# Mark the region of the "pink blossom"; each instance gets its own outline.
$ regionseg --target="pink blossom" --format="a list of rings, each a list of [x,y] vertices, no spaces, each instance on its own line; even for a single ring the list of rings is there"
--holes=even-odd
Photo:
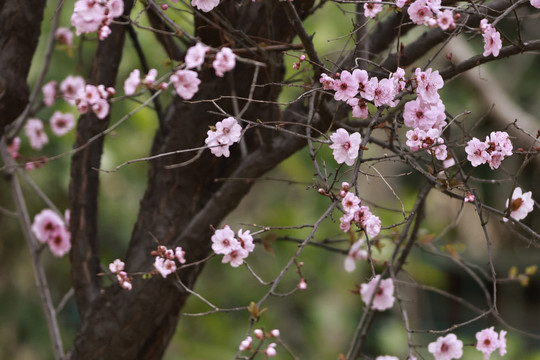
[[[208,12],[219,5],[219,0],[191,0],[191,5],[204,12]]]
[[[124,270],[125,265],[124,261],[123,263],[120,259],[116,259],[111,263],[109,265],[109,270],[114,274],[118,273],[123,270]]]
[[[109,0],[105,3],[109,11],[109,16],[113,18],[114,18],[118,17],[122,15],[124,11],[124,2],[121,0]]]
[[[48,143],[48,138],[44,130],[43,124],[41,120],[36,118],[32,118],[27,121],[25,128],[25,135],[29,138],[30,142],[30,146],[34,149],[41,150],[44,145]]]
[[[152,88],[156,80],[158,73],[156,69],[150,69],[146,75],[144,81],[144,82],[146,86]]]
[[[128,275],[125,271],[119,271],[117,274],[117,278],[119,285],[123,288],[128,290],[132,290],[132,286],[130,277]]]
[[[340,79],[334,81],[333,88],[335,92],[334,96],[335,100],[341,100],[346,101],[354,97],[358,92],[358,81],[353,77],[351,73],[345,70],[341,72]]]
[[[103,40],[107,38],[112,32],[112,31],[109,26],[105,25],[106,26],[102,26],[98,31],[98,36],[99,40]]]
[[[232,251],[235,247],[239,246],[238,240],[234,237],[234,233],[228,225],[224,225],[226,226],[222,229],[216,230],[214,234],[211,238],[212,242],[212,250],[217,254],[221,254],[225,255]]]
[[[196,72],[191,70],[177,70],[170,78],[175,88],[176,92],[179,96],[185,100],[189,100],[197,93],[199,89],[199,85],[201,82]]]
[[[17,159],[19,156],[19,152],[21,144],[21,139],[18,137],[16,137],[12,139],[11,143],[7,146],[7,150],[13,159]]]
[[[371,305],[371,308],[376,310],[383,311],[392,307],[394,303],[395,299],[393,295],[394,291],[394,285],[391,278],[381,280],[379,284],[380,275],[377,275],[373,278],[367,283],[361,284],[360,292],[363,302],[368,306],[373,296],[373,301]],[[376,290],[374,297],[373,295]],[[379,285],[377,289],[375,288]]]
[[[299,290],[306,290],[308,286],[306,280],[302,278],[302,280],[301,278],[298,284],[297,287]]]
[[[334,87],[334,82],[335,80],[327,75],[328,74],[323,73],[320,78],[319,81],[322,85],[324,90],[332,90]]]
[[[72,32],[69,28],[64,27],[60,27],[56,30],[55,35],[55,39],[60,42],[60,43],[65,44],[70,47],[72,46],[73,37],[73,33]]]
[[[382,11],[383,8],[380,0],[374,0],[376,1],[369,2],[364,4],[364,16],[367,17],[371,18],[375,18],[378,13]]]
[[[110,107],[109,103],[104,99],[99,98],[101,99],[96,100],[92,106],[92,110],[100,120],[102,120],[106,118],[109,113]]]
[[[74,9],[71,19],[71,23],[76,29],[77,36],[83,33],[89,33],[98,31],[98,30],[102,24],[103,20],[107,18],[106,13],[106,8],[96,1],[88,0],[79,0],[75,2]]]
[[[467,144],[465,148],[466,153],[468,154],[467,158],[471,163],[473,167],[476,167],[487,162],[490,156],[486,150],[490,147],[486,143],[482,142],[474,136]]]
[[[50,209],[45,209],[38,213],[34,218],[31,228],[37,239],[39,241],[43,243],[47,242],[57,228],[64,227],[64,223],[61,217],[57,213]]]
[[[339,128],[330,138],[333,143],[330,147],[333,151],[333,155],[335,159],[338,164],[344,163],[349,166],[353,166],[354,161],[357,157],[361,141],[361,135],[357,132],[350,135],[348,133],[345,129]]]
[[[93,85],[88,84],[79,90],[77,94],[78,99],[79,99],[86,102],[90,104],[94,104],[95,103],[100,99],[101,99],[101,95],[97,87]]]
[[[446,30],[455,28],[455,22],[452,10],[446,10],[437,13],[437,24],[442,30],[446,31]]]
[[[398,67],[395,72],[389,75],[389,79],[391,79],[394,84],[395,89],[394,90],[395,95],[405,88],[406,83],[405,82],[405,71],[402,67]]]
[[[238,240],[242,248],[244,248],[246,251],[251,252],[254,250],[255,246],[253,242],[253,238],[251,234],[250,235],[250,230],[246,230],[244,233],[241,228],[237,234]]]
[[[366,70],[360,69],[354,69],[352,73],[353,78],[358,82],[358,91],[361,92],[361,97],[362,95],[363,90],[364,92],[365,87],[369,81],[369,76]]]
[[[381,79],[378,83],[376,88],[374,91],[374,95],[373,100],[375,107],[379,107],[383,105],[393,106],[395,105],[393,101],[395,94],[396,96],[394,82],[389,79]]]
[[[55,100],[56,94],[56,90],[57,82],[55,81],[50,81],[42,87],[42,89],[44,97],[43,101],[45,105],[49,107],[53,105]]]
[[[448,334],[447,336],[443,337],[439,337],[436,342],[433,342],[428,345],[428,351],[433,354],[436,360],[446,360],[459,359],[463,354],[463,342],[457,339],[456,335],[452,334]]]
[[[217,157],[225,156],[223,157],[229,157],[230,155],[229,145],[221,142],[221,134],[216,131],[208,130],[207,133],[207,138],[205,139],[205,143],[208,147],[212,153]]]
[[[354,217],[354,214],[346,213],[348,214],[344,214],[340,219],[340,226],[339,224],[340,229],[344,232],[348,232],[350,229],[351,223]]]
[[[178,263],[183,264],[186,262],[185,255],[186,254],[185,251],[183,251],[182,247],[176,247],[174,252],[176,259],[180,262]]]
[[[431,8],[426,0],[416,0],[408,8],[407,12],[412,22],[419,25],[428,25],[428,20],[432,17],[432,13]]]
[[[254,335],[257,339],[262,340],[264,337],[264,331],[261,329],[255,329],[254,331]]]
[[[223,256],[222,263],[230,263],[231,266],[236,267],[242,265],[244,259],[248,257],[249,253],[246,249],[242,248],[240,244],[238,242],[237,245],[233,246],[231,250],[226,254]]]
[[[280,330],[278,329],[274,329],[270,331],[271,336],[276,337],[274,338],[278,338],[280,335]]]
[[[369,101],[373,101],[375,97],[375,92],[378,86],[379,80],[375,77],[371,77],[368,81],[364,83],[363,90],[364,91],[360,91],[360,96],[364,99]]]
[[[348,254],[345,260],[344,265],[345,271],[349,272],[353,272],[356,268],[356,262],[367,259],[368,253],[364,250],[359,249],[363,245],[364,241],[360,239],[353,243],[349,250]]]
[[[540,9],[540,0],[530,0],[530,4],[534,7],[538,9]]]
[[[406,4],[408,0],[396,0],[396,7],[401,8],[399,9],[403,8]]]
[[[506,349],[507,345],[506,340],[506,336],[507,332],[505,330],[501,330],[499,334],[499,352],[500,356],[504,356],[505,355],[507,351]]]
[[[429,67],[424,73],[419,67],[415,71],[415,75],[417,82],[417,87],[416,91],[419,98],[420,97],[421,101],[425,102],[429,104],[433,104],[439,102],[440,98],[438,91],[440,89],[444,86],[444,82],[438,71],[433,71]]]
[[[416,151],[420,148],[422,148],[423,142],[425,138],[425,131],[418,129],[420,128],[414,128],[416,129],[407,131],[406,135],[407,139],[406,144],[411,150],[412,151]]]
[[[467,192],[466,196],[464,198],[464,202],[474,202],[475,198],[475,196],[469,192]]]
[[[124,85],[124,93],[129,96],[134,94],[137,88],[141,81],[140,76],[140,72],[138,69],[134,69],[130,74],[128,78],[125,80]]]
[[[270,343],[266,349],[265,349],[264,353],[266,357],[273,357],[277,355],[277,353],[275,349],[277,345],[275,344],[277,343]]]
[[[364,119],[368,118],[369,114],[369,111],[367,103],[362,99],[362,100],[358,98],[350,98],[352,99],[347,100],[347,104],[351,106],[352,108],[352,117],[357,118]]]
[[[361,201],[356,195],[350,192],[348,192],[344,198],[342,200],[342,205],[344,209],[347,213],[353,213],[359,209],[359,205]]]
[[[187,51],[185,58],[186,69],[196,68],[202,65],[204,62],[206,52],[209,50],[209,47],[201,43],[198,43],[194,46],[190,47]]]
[[[484,356],[484,360],[489,360],[492,352],[498,349],[500,346],[497,332],[494,331],[494,327],[491,327],[480,331],[476,333],[476,337],[477,341],[476,345],[476,349],[482,352]]]
[[[367,234],[369,236],[372,238],[376,237],[380,232],[381,226],[381,222],[378,216],[374,215],[371,212],[370,215],[366,217],[362,224],[362,226]]]
[[[50,120],[50,125],[53,133],[58,136],[62,136],[68,132],[74,127],[75,121],[74,116],[70,113],[66,113],[64,114],[59,111],[55,111]]]
[[[61,226],[57,226],[52,232],[49,237],[47,242],[52,253],[57,257],[61,257],[71,250],[70,234],[69,230],[65,226]]]
[[[484,46],[484,51],[483,56],[488,56],[492,53],[495,58],[499,55],[500,50],[502,47],[502,42],[500,37],[500,33],[497,32],[488,21],[487,19],[482,19],[480,23],[480,28],[483,34]]]
[[[176,270],[176,265],[174,261],[169,259],[166,259],[160,256],[157,256],[154,263],[154,267],[156,268],[163,278],[165,278],[170,274],[175,272]]]
[[[75,101],[80,90],[85,87],[85,82],[83,78],[79,76],[74,76],[70,75],[61,82],[60,88],[63,94],[65,100],[71,103],[71,104],[75,104]]]
[[[238,124],[237,120],[232,117],[229,117],[215,124],[216,131],[208,130],[205,142],[210,148],[211,152],[215,155],[219,157],[223,154],[226,158],[230,155],[228,147],[239,141],[242,131],[242,127]]]
[[[524,219],[529,213],[533,211],[534,207],[534,201],[532,198],[532,192],[530,191],[522,194],[522,190],[520,187],[516,187],[514,190],[510,199],[506,201],[506,205],[507,209],[510,205],[510,217],[518,221]]]
[[[400,360],[397,357],[393,356],[388,356],[388,355],[386,356],[379,356],[374,360]]]
[[[251,349],[252,341],[252,340],[251,336],[248,336],[240,343],[239,347],[239,351],[243,351]]]
[[[227,47],[223,47],[216,55],[216,57],[212,64],[217,76],[219,77],[223,77],[225,72],[231,71],[235,68],[236,62],[236,56],[231,49]],[[206,0],[209,1],[211,0]]]

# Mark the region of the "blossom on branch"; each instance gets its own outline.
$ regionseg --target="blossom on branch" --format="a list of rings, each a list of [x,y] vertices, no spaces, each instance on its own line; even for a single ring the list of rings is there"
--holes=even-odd
[[[191,5],[204,12],[208,12],[210,11],[219,5],[219,0],[191,0]]]
[[[484,356],[484,360],[489,360],[491,355],[494,351],[498,349],[501,356],[504,356],[506,353],[506,331],[501,330],[500,335],[494,331],[494,327],[490,327],[482,330],[476,333],[476,337],[477,341],[476,345],[476,349],[482,352]]]
[[[525,218],[529,213],[533,211],[534,207],[534,201],[532,198],[532,193],[531,191],[523,193],[521,187],[516,187],[513,192],[511,198],[506,201],[506,205],[507,209],[510,205],[510,217],[515,220],[521,220]],[[507,221],[507,219],[503,217],[503,221]]]
[[[455,334],[448,334],[447,336],[438,338],[437,341],[433,342],[428,345],[428,351],[433,354],[436,360],[447,360],[458,359],[462,357],[463,353],[463,342],[460,340],[458,340]]]
[[[339,128],[330,138],[333,143],[330,147],[333,151],[333,155],[335,159],[338,164],[344,163],[349,166],[353,165],[355,160],[357,157],[360,146],[361,140],[361,135],[357,132],[350,135],[345,129]]]
[[[361,284],[360,292],[363,302],[368,306],[373,296],[371,308],[376,310],[383,311],[393,307],[395,299],[393,295],[394,291],[394,285],[392,279],[390,278],[379,281],[381,275],[377,275],[367,283]]]
[[[216,57],[212,64],[216,74],[219,77],[223,77],[225,73],[234,69],[236,64],[236,56],[230,48],[224,46],[216,55]]]

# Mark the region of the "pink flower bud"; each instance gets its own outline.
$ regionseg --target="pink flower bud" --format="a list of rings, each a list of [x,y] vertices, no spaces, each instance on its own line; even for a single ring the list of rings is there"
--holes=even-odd
[[[299,290],[306,290],[307,288],[307,282],[302,278],[298,284],[297,286]]]
[[[301,62],[305,60],[306,60],[306,56],[305,55],[301,55],[299,58],[299,59]]]
[[[262,340],[264,336],[264,333],[262,329],[255,329],[254,332],[255,337],[260,340]]]
[[[166,4],[162,4],[161,7],[163,11],[164,9],[164,11],[168,9],[168,5]]]
[[[270,333],[273,337],[277,337],[276,338],[280,336],[280,330],[278,329],[274,329],[273,330],[272,329]]]

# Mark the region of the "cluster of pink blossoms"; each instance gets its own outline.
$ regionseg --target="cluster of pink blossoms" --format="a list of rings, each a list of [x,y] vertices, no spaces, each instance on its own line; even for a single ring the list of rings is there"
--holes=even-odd
[[[367,235],[373,238],[379,234],[381,227],[381,222],[379,218],[371,213],[368,206],[360,206],[361,200],[356,195],[349,191],[349,184],[345,182],[342,185],[342,189],[339,194],[342,198],[342,204],[345,214],[340,219],[340,227],[344,232],[348,232],[352,223],[354,223],[359,227],[365,231]]]
[[[444,84],[443,80],[438,71],[434,71],[430,68],[424,71],[417,67],[414,74],[417,98],[406,103],[404,107],[403,117],[405,126],[414,128],[406,133],[407,141],[406,143],[412,151],[416,151],[420,149],[426,149],[439,160],[445,161],[448,156],[446,145],[444,145],[444,141],[440,136],[444,126],[446,125],[445,107],[440,98],[438,90],[442,88]]]
[[[108,102],[109,97],[115,95],[115,89],[111,87],[106,88],[104,85],[94,85],[86,84],[83,78],[79,76],[70,76],[65,78],[60,85],[61,92],[65,100],[71,104],[77,106],[79,113],[84,114],[90,110],[95,113],[99,119],[103,119],[109,114],[110,106]],[[57,96],[57,81],[51,81],[43,86],[44,102],[46,106],[52,106]],[[65,125],[65,121],[60,123]]]
[[[480,28],[482,32],[483,36],[484,44],[484,51],[483,56],[488,56],[492,53],[495,58],[499,55],[500,50],[502,47],[502,41],[500,35],[493,26],[489,23],[487,19],[482,19],[480,23]]]
[[[368,102],[373,103],[376,107],[385,106],[395,106],[397,102],[393,100],[397,94],[405,87],[404,76],[404,69],[398,68],[395,73],[391,73],[388,78],[380,79],[373,77],[370,78],[366,70],[355,69],[351,74],[347,69],[336,75],[335,79],[325,74],[321,75],[320,82],[325,90],[331,90],[335,91],[334,96],[335,100],[347,102],[352,108],[353,117],[364,119],[369,115],[367,104]]]
[[[206,145],[210,148],[210,150],[215,156],[220,157],[222,156],[229,157],[230,155],[229,147],[240,140],[242,128],[233,117],[229,117],[215,124],[215,130],[208,130],[206,139],[205,140]]]
[[[280,334],[279,329],[272,329],[269,333],[265,333],[262,329],[254,329],[254,336],[262,342],[266,338],[279,338]],[[240,351],[253,350],[252,344],[254,339],[250,336],[248,336],[240,343],[239,348]],[[266,348],[263,352],[266,358],[273,357],[277,355],[276,347],[277,345],[275,342],[271,342]]]
[[[491,133],[483,143],[475,137],[467,143],[465,150],[468,155],[467,158],[471,163],[473,167],[476,167],[487,162],[492,170],[498,168],[505,156],[509,156],[512,155],[513,146],[509,138],[508,133],[499,131],[495,132],[491,132]]]
[[[60,257],[66,254],[71,248],[71,244],[70,239],[71,235],[66,225],[69,221],[69,211],[66,211],[65,218],[65,222],[57,213],[50,209],[45,209],[35,216],[31,228],[38,241],[42,243],[47,243],[51,251],[55,256]]]
[[[115,259],[112,263],[109,264],[109,269],[111,273],[116,274],[117,280],[120,286],[125,289],[128,290],[132,290],[132,282],[131,284],[132,278],[124,271],[125,265],[126,264],[119,259]]]
[[[476,333],[476,349],[482,352],[485,360],[489,360],[492,353],[498,349],[501,356],[506,355],[506,331],[501,330],[499,334],[495,332],[493,327],[484,329]],[[429,344],[428,347],[428,351],[434,355],[435,360],[445,360],[460,359],[463,354],[463,342],[457,338],[456,334],[449,334],[444,337],[439,337],[436,341]]]
[[[79,0],[75,3],[73,13],[71,17],[71,23],[76,29],[77,34],[98,32],[99,39],[103,40],[110,35],[111,31],[109,25],[112,23],[113,19],[122,15],[124,10],[124,5],[122,0]]]
[[[423,25],[433,27],[438,27],[445,31],[455,27],[455,18],[451,10],[447,10],[441,11],[441,0],[416,0],[408,8],[407,12],[412,22],[418,25]],[[406,0],[398,0],[396,5],[399,7],[405,6]]]
[[[225,225],[224,229],[218,229],[211,238],[212,242],[212,249],[215,253],[224,255],[221,263],[230,263],[231,266],[236,267],[240,266],[248,256],[255,248],[252,237],[249,230],[243,232],[241,228],[237,233],[238,239],[235,238],[235,234],[229,226]]]
[[[510,217],[515,220],[521,220],[525,218],[529,213],[533,211],[534,207],[534,201],[532,198],[532,193],[531,191],[523,193],[521,187],[516,187],[513,192],[511,198],[506,201],[506,205],[507,209],[510,205]],[[507,222],[507,219],[503,217],[503,221]]]
[[[177,268],[175,260],[177,260],[180,264],[184,264],[186,262],[185,255],[185,251],[183,251],[182,247],[176,247],[174,251],[171,249],[167,249],[167,246],[159,245],[156,250],[150,253],[156,257],[153,265],[163,278],[165,278],[170,274],[175,272]]]
[[[380,275],[376,275],[367,283],[361,284],[360,290],[360,294],[363,301],[366,305],[370,304],[373,296],[373,300],[371,304],[371,308],[376,310],[383,311],[392,308],[396,297],[393,296],[394,290],[394,286],[393,282],[391,278],[380,280]]]

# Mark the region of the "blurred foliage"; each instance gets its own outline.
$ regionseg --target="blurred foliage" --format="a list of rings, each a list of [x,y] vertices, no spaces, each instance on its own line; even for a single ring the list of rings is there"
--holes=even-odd
[[[360,297],[349,292],[370,277],[368,264],[359,264],[359,270],[349,275],[343,271],[344,255],[309,246],[298,259],[305,263],[301,270],[309,288],[286,298],[272,297],[263,306],[267,308],[255,326],[268,330],[279,328],[284,341],[300,359],[333,359],[345,352],[363,308]],[[0,359],[52,359],[47,329],[36,288],[27,248],[18,223],[13,217],[0,214]],[[447,291],[483,307],[482,294],[477,285],[451,259],[430,254],[428,249],[447,249],[450,244],[464,260],[474,262],[487,272],[484,238],[479,234],[462,228],[478,227],[472,209],[468,208],[459,226],[442,231],[452,222],[461,203],[432,193],[429,198],[419,246],[414,248],[406,266],[406,279]],[[329,204],[328,198],[319,195],[309,153],[303,149],[254,185],[250,193],[226,221],[235,231],[241,228],[255,231],[264,226],[286,227],[314,223]],[[188,301],[165,359],[231,359],[249,326],[247,310],[203,316],[187,316],[211,309],[194,296]],[[137,213],[139,201],[145,189],[147,164],[138,163],[122,168],[118,173],[101,173],[100,220],[101,253],[104,263],[123,257]],[[362,200],[382,207],[372,209],[386,227],[402,222],[401,204],[387,187],[392,187],[408,212],[414,203],[421,179],[418,175],[406,173],[406,169],[401,163],[379,162],[376,169],[387,176],[387,184],[369,167],[363,166],[359,190]],[[243,306],[260,299],[265,290],[245,267],[232,268],[214,257],[208,263],[194,290],[222,309]],[[107,138],[101,167],[108,170],[125,161],[147,155],[157,126],[156,116],[150,108],[136,113]],[[403,301],[410,306],[411,326],[416,329],[444,329],[471,317],[472,313],[453,301],[429,291],[403,287]],[[328,3],[305,24],[320,52],[330,64],[351,41],[347,35],[355,15],[351,6]],[[514,282],[499,284],[499,310],[512,326],[538,333],[540,282],[537,276],[531,276],[528,288]],[[506,60],[504,64],[489,64],[490,68],[513,86],[507,90],[530,112],[538,114],[537,87],[540,71],[529,56]],[[368,337],[366,352],[404,357],[407,343],[406,335],[398,306],[379,317]],[[538,256],[499,225],[494,236],[494,257],[498,274],[507,274],[514,264],[524,274],[526,266],[538,264]],[[75,52],[56,50],[46,81],[63,79],[73,73],[84,75],[88,73],[96,40],[75,39]],[[67,206],[70,158],[66,156],[28,174],[63,211]],[[456,78],[440,92],[449,113],[455,115],[465,110],[471,111],[464,121],[473,123],[488,111],[478,99],[476,92],[462,80]],[[277,240],[269,253],[260,244],[248,260],[255,272],[265,280],[273,280],[297,248],[297,242]],[[69,258],[56,259],[45,249],[42,253],[54,303],[58,304],[70,287]],[[540,356],[537,343],[508,329],[508,359],[539,360]],[[477,359],[481,356],[473,347],[475,331],[495,324],[497,330],[505,328],[489,319],[485,319],[455,331],[466,345],[464,359]],[[148,62],[162,74],[169,69],[166,57],[149,32],[139,31],[139,39],[148,53]],[[75,335],[79,321],[74,299],[58,314],[64,342],[67,348]],[[325,220],[313,241],[342,240],[341,249],[347,250],[347,239],[338,227],[340,214],[336,210],[332,218]],[[498,186],[478,184],[484,201],[502,209],[511,184]],[[40,70],[45,42],[55,6],[51,1],[44,18],[41,40],[29,79],[33,84]],[[132,42],[127,38],[117,89],[121,93],[121,85],[132,69],[140,67]],[[389,258],[394,248],[395,230],[385,230],[380,240],[383,247],[373,252],[378,267]],[[48,132],[51,142],[43,152],[49,156],[67,152],[75,141],[73,132],[59,139]],[[287,78],[298,86],[307,81],[308,64],[304,63],[300,72],[293,70],[291,65],[301,53],[289,53],[287,57]],[[46,205],[26,183],[24,189],[31,215],[38,214]],[[114,102],[111,118],[118,119],[138,105],[134,100]],[[278,292],[289,292],[297,286],[300,276],[292,268],[278,288]],[[303,239],[310,233],[310,228],[271,231],[275,236]],[[0,202],[4,208],[14,209],[7,184],[3,178],[0,182]],[[318,157],[332,175],[337,167],[328,148],[322,148]],[[281,99],[284,103],[295,99],[302,89],[285,87]],[[414,335],[415,343],[426,344],[437,339],[435,334]],[[192,26],[184,13],[170,13],[188,30]],[[68,26],[71,3],[66,3],[60,25]],[[30,156],[38,155],[23,138],[21,153]],[[37,115],[44,120],[49,118],[53,110],[45,107]],[[59,101],[60,110],[77,114],[74,108]],[[520,72],[516,75],[503,72],[509,63]],[[486,178],[494,173],[478,168],[476,175]],[[367,153],[368,157],[382,155],[374,145]],[[281,347],[276,359],[291,359]],[[344,173],[337,184],[347,180],[351,173]],[[517,164],[509,162],[507,171],[511,171]],[[408,34],[405,43],[419,34]],[[480,39],[472,41],[479,50]],[[537,215],[525,221],[537,221]]]

